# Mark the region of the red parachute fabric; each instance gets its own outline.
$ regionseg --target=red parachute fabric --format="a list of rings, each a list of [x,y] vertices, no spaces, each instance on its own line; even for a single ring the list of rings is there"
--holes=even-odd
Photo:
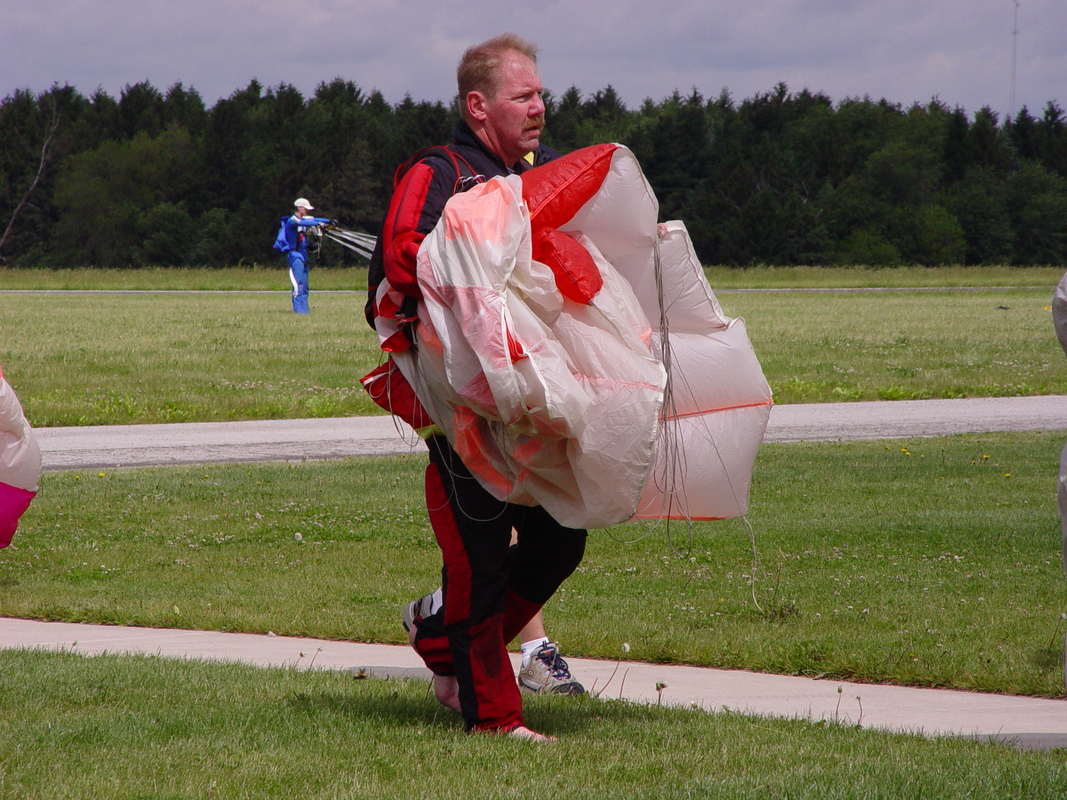
[[[771,394],[740,319],[726,318],[709,287],[682,222],[658,223],[658,203],[631,151],[617,144],[583,149],[520,176],[496,178],[450,199],[438,224],[418,249],[417,276],[421,292],[416,337],[420,347],[391,353],[421,409],[440,428],[485,488],[500,499],[545,507],[560,523],[577,528],[603,527],[632,517],[715,519],[746,513],[751,471],[771,407]],[[377,320],[382,344],[392,342],[398,328],[391,320]],[[383,283],[377,292],[381,303],[393,289]]]
[[[530,211],[530,222],[533,240],[533,258],[549,266],[552,270],[561,293],[570,300],[587,305],[603,286],[603,279],[590,253],[571,237],[559,232],[558,228],[572,219],[577,211],[599,191],[610,168],[612,156],[618,145],[606,144],[584,149],[573,155],[552,161],[540,168],[523,174],[523,198]]]

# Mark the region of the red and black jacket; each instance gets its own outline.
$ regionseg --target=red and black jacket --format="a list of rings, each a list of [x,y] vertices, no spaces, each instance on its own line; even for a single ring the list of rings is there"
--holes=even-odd
[[[452,145],[427,148],[397,168],[394,180],[394,190],[369,266],[366,317],[372,328],[377,314],[375,299],[378,287],[384,277],[392,287],[413,300],[404,307],[403,314],[414,317],[414,305],[421,296],[416,277],[416,256],[421,243],[437,223],[449,198],[458,192],[494,177],[520,173],[559,157],[558,151],[542,146],[535,151],[533,165],[524,160],[507,166],[482,143],[467,124],[462,121],[457,124]]]

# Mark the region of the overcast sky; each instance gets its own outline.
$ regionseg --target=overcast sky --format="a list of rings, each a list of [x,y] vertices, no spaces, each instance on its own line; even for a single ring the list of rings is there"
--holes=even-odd
[[[784,82],[794,91],[806,88],[840,99],[867,95],[907,105],[934,98],[972,113],[987,104],[1003,115],[1026,104],[1037,115],[1050,99],[1067,108],[1067,0],[877,0],[675,0],[573,0],[536,4],[489,0],[287,0],[0,0],[0,98],[22,88],[40,92],[56,83],[72,85],[87,97],[99,88],[117,98],[125,86],[146,80],[162,91],[178,81],[197,90],[208,106],[257,79],[265,86],[290,83],[309,96],[320,83],[340,76],[367,91],[377,89],[393,104],[409,94],[416,100],[451,100],[455,90],[454,67],[465,46],[509,29],[526,35],[539,45],[542,80],[558,96],[573,84],[586,96],[611,84],[630,108],[696,88],[707,98],[727,89],[738,102]]]

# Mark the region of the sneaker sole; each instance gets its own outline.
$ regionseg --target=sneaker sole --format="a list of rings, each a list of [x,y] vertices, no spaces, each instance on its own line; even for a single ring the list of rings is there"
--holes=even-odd
[[[552,687],[534,687],[527,684],[520,679],[519,684],[520,690],[532,694],[558,694],[572,696],[577,696],[587,694],[583,685],[576,681],[562,683]]]
[[[402,613],[402,625],[409,634],[416,623],[416,610],[422,600],[415,600],[405,606]]]

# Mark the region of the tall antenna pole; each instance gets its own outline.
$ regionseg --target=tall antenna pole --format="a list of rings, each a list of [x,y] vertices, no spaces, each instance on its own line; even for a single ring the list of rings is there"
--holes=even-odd
[[[1012,36],[1013,38],[1012,47],[1011,70],[1010,111],[1010,117],[1013,119],[1015,115],[1016,91],[1017,44],[1018,36],[1018,16],[1020,0],[1013,0],[1014,4],[1014,15]]]

